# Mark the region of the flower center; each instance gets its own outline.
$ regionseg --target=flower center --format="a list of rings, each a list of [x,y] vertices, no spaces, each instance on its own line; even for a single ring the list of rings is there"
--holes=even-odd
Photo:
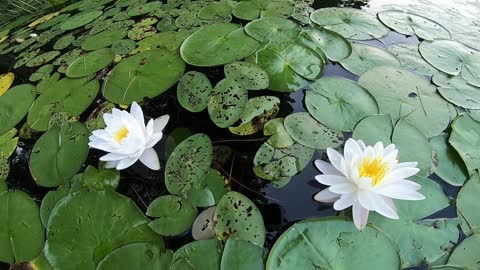
[[[120,129],[114,134],[114,139],[119,143],[121,143],[122,140],[126,138],[129,132],[127,128],[125,127],[124,127]]]
[[[364,159],[359,169],[360,178],[361,177],[367,177],[372,179],[372,185],[374,186],[381,182],[381,181],[385,176],[389,169],[389,168],[386,162],[384,162],[382,158],[378,157],[374,159],[368,158]]]

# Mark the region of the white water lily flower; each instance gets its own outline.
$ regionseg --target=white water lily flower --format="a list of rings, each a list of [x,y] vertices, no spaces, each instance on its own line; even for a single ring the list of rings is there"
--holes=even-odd
[[[165,115],[155,120],[151,119],[146,126],[142,109],[135,101],[131,106],[130,113],[113,108],[112,113],[106,113],[103,115],[106,126],[104,129],[93,131],[92,135],[89,139],[90,141],[89,146],[109,153],[100,158],[101,161],[106,161],[106,167],[121,170],[128,168],[139,160],[150,169],[155,170],[160,170],[160,165],[158,156],[153,148],[161,139],[163,135],[162,132],[169,120],[169,116]]]
[[[421,189],[421,185],[406,179],[419,172],[416,162],[409,162],[399,163],[397,159],[398,151],[393,143],[384,148],[381,141],[372,146],[367,146],[360,140],[349,139],[345,144],[344,155],[331,148],[327,148],[327,154],[331,164],[321,160],[316,160],[315,165],[323,174],[315,177],[317,181],[330,187],[321,191],[313,197],[316,201],[334,203],[333,207],[337,212],[352,206],[354,224],[359,230],[363,230],[367,223],[369,211],[374,211],[386,217],[393,219],[399,219],[393,199],[406,200],[422,200],[426,198],[417,191]]]

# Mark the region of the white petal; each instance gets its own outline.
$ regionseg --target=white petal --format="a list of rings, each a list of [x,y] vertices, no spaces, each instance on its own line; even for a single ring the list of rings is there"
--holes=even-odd
[[[92,141],[88,144],[90,148],[93,148],[101,150],[107,152],[114,152],[118,151],[118,146],[112,143],[97,143]]]
[[[367,224],[368,219],[369,211],[361,206],[359,202],[358,201],[353,204],[353,208],[352,210],[353,214],[353,218],[355,226],[361,231],[363,231],[365,228]]]
[[[369,191],[363,190],[359,190],[357,194],[358,196],[358,200],[362,207],[366,208],[370,211],[374,211],[376,207],[377,204],[382,203],[383,203],[383,201],[380,196],[377,193]]]
[[[169,115],[164,115],[154,120],[154,133],[162,132],[165,127],[167,124],[170,118]]]
[[[149,139],[146,144],[145,147],[146,148],[151,148],[155,146],[162,138],[163,137],[163,133],[154,133]]]
[[[111,153],[108,154],[101,157],[100,158],[101,161],[118,161],[126,158],[126,156],[121,154]]]
[[[351,206],[357,201],[357,197],[356,193],[348,193],[350,194],[345,194],[340,197],[334,204],[334,206],[333,206],[336,211],[341,211]]]
[[[108,161],[110,162],[106,162],[104,166],[107,169],[111,169],[116,168],[119,162],[120,161]]]
[[[349,180],[343,176],[333,175],[318,175],[314,177],[318,182],[324,185],[328,185],[328,186],[336,184],[345,183],[349,182]]]
[[[332,192],[327,188],[319,192],[314,196],[314,200],[319,201],[317,202],[330,203],[335,202],[340,196],[341,195]]]
[[[366,147],[365,143],[361,140],[357,140],[357,144],[360,148],[362,152]]]
[[[362,154],[362,151],[360,147],[355,140],[350,138],[347,141],[344,148],[344,157],[346,162],[350,162],[356,157]]]
[[[136,119],[140,126],[146,127],[145,126],[144,115],[142,110],[140,106],[135,102],[133,102],[130,109],[130,114]]]
[[[391,219],[399,219],[399,217],[395,206],[392,199],[387,197],[383,197],[382,200],[383,198],[384,203],[377,204],[375,210],[379,214]]]
[[[420,171],[420,169],[412,167],[403,167],[399,168],[394,168],[390,171],[389,171],[385,177],[385,180],[392,181],[398,180],[405,179],[412,176],[416,174]]]
[[[146,138],[150,138],[153,135],[154,131],[154,120],[152,119],[150,119],[147,124],[145,131],[145,136]]]
[[[146,166],[152,170],[160,170],[160,164],[158,156],[156,152],[153,148],[147,148],[140,157],[140,161]]]
[[[358,191],[357,190],[357,186],[354,184],[350,182],[345,182],[347,183],[343,183],[331,185],[330,190],[331,191],[338,194],[346,194],[354,192]]]
[[[322,160],[315,160],[314,164],[321,173],[331,175],[344,175],[339,171],[331,164]]]
[[[92,135],[103,140],[110,142],[115,142],[114,138],[108,133],[104,130],[103,129],[99,130],[96,130],[92,132]]]
[[[332,148],[327,148],[327,155],[331,163],[338,171],[342,171],[341,162],[342,164],[343,157],[341,154]]]
[[[391,184],[391,185],[386,186],[378,190],[376,190],[377,193],[394,199],[405,200],[421,200],[425,199],[425,196],[414,190],[404,188],[406,187],[404,186],[395,184]]]
[[[129,158],[131,157],[124,159],[119,161],[119,162],[116,167],[117,170],[122,170],[127,168],[133,165],[138,159],[139,158]]]
[[[384,150],[383,142],[380,141],[376,143],[373,148],[376,156],[383,156]]]
[[[410,167],[417,167],[418,163],[419,162],[404,162],[400,163],[396,165],[395,166],[396,170],[397,168]]]

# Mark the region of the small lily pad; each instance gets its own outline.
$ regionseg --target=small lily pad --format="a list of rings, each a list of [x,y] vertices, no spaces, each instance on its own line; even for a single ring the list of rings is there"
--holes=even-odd
[[[208,104],[208,112],[212,121],[218,126],[222,128],[226,128],[234,124],[238,120],[240,119],[248,101],[248,94],[244,85],[232,78],[226,78],[219,82],[213,89],[211,98]]]
[[[124,55],[128,54],[132,51],[137,47],[137,43],[135,41],[128,39],[121,39],[123,40],[118,40],[113,43],[111,49],[116,53],[114,54]]]
[[[452,253],[448,261],[448,265],[457,266],[463,269],[474,269],[478,268],[478,262],[480,259],[479,253],[480,239],[480,234],[475,234],[463,240],[456,248]]]
[[[92,51],[111,46],[113,44],[117,41],[122,39],[123,38],[127,35],[127,31],[123,30],[116,30],[112,31],[105,31],[95,35],[87,37],[82,43],[81,47],[83,50]]]
[[[288,147],[294,144],[295,142],[288,133],[285,129],[284,124],[284,118],[277,118],[269,121],[265,124],[264,129],[264,135],[271,137],[266,141],[275,148],[283,148]]]
[[[37,56],[32,59],[26,63],[26,66],[29,67],[34,67],[38,66],[43,65],[51,61],[57,57],[61,53],[58,51],[51,51]]]
[[[211,96],[212,90],[212,86],[207,76],[200,72],[194,71],[190,71],[186,73],[180,80],[177,87],[177,98],[181,106],[191,112],[198,112],[202,111],[207,108]]]
[[[205,240],[212,239],[215,237],[214,224],[214,217],[215,207],[211,207],[204,210],[204,211],[200,213],[193,224],[192,229],[192,237],[196,240]]]
[[[128,38],[132,40],[138,41],[150,36],[154,35],[156,32],[157,31],[155,27],[151,26],[135,26],[137,27],[133,27],[129,32],[128,30]]]
[[[114,190],[118,187],[120,180],[120,172],[114,169],[106,169],[104,166],[105,164],[101,162],[98,169],[92,166],[88,166],[82,176],[83,184],[84,187],[93,188],[99,190],[110,189]]]
[[[219,243],[215,238],[210,240],[204,240],[191,242],[182,247],[175,252],[174,257],[169,269],[172,270],[219,270],[221,257]]]
[[[9,89],[13,82],[15,78],[15,74],[10,72],[9,73],[1,74],[0,77],[0,96],[2,95]]]
[[[95,73],[101,70],[113,62],[115,55],[113,50],[109,48],[104,48],[89,53],[79,58],[71,63],[68,68],[66,74],[69,77],[75,78],[82,77]]]
[[[286,1],[280,1],[258,0],[252,0],[250,1],[241,1],[234,5],[233,11],[233,15],[239,19],[248,20],[254,20],[262,16],[266,16],[289,17],[294,12],[294,8],[292,4]]]
[[[390,115],[372,115],[363,119],[356,125],[352,135],[353,138],[362,140],[366,145],[374,145],[378,142],[382,142],[385,146],[391,144],[391,138],[393,131],[393,126],[392,121]]]
[[[57,40],[53,46],[54,49],[57,50],[61,50],[66,48],[71,45],[74,40],[75,40],[75,36],[71,35],[66,35]]]
[[[52,211],[60,200],[66,197],[69,193],[70,189],[70,185],[66,184],[56,189],[58,190],[53,190],[48,192],[43,199],[40,208],[40,213],[41,221],[42,223],[45,228],[47,227],[49,218]]]
[[[352,51],[352,47],[349,41],[341,35],[331,30],[325,28],[313,27],[303,28],[300,37],[300,42],[305,45],[318,52],[323,53],[332,61],[339,61],[343,59],[347,58],[351,55]]]
[[[367,71],[375,67],[382,66],[391,66],[396,67],[401,65],[400,61],[398,60],[396,56],[389,52],[378,47],[371,45],[359,43],[352,43],[352,54],[347,58],[340,61],[343,67],[356,75],[361,75]]]
[[[102,15],[103,13],[104,12],[97,10],[93,10],[95,11],[83,12],[69,18],[60,25],[60,29],[65,30],[65,31],[75,29],[85,25],[91,22]]]
[[[42,80],[47,77],[49,77],[54,68],[53,65],[49,64],[47,65],[45,65],[40,68],[34,73],[32,73],[29,79],[30,81],[35,82],[41,80]]]
[[[430,142],[435,152],[438,159],[438,164],[435,172],[441,179],[454,186],[462,186],[469,177],[467,169],[462,159],[456,151],[448,142],[448,135],[440,135],[430,139]]]
[[[18,124],[25,116],[28,112],[34,100],[35,86],[27,84],[21,84],[23,85],[18,85],[12,88],[4,94],[0,96],[0,134],[4,134],[6,132],[10,130]]]
[[[254,64],[246,62],[235,62],[224,66],[224,71],[226,78],[232,78],[244,85],[246,89],[251,90],[259,90],[266,89],[269,84],[269,78],[267,73],[262,69],[258,66]]]
[[[150,204],[147,210],[146,215],[156,219],[149,223],[150,228],[157,233],[164,236],[176,236],[188,230],[192,225],[196,216],[196,209],[189,201],[178,196],[170,195],[166,195],[157,198]]]
[[[0,159],[4,159],[5,160],[9,158],[15,151],[17,149],[18,137],[15,137],[16,133],[17,135],[17,130],[15,129],[11,129],[11,130],[1,135],[0,136]]]

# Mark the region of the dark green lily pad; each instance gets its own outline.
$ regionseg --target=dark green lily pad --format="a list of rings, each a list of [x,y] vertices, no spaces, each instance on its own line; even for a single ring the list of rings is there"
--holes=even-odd
[[[4,94],[0,96],[0,134],[4,134],[6,132],[10,130],[18,124],[25,116],[28,112],[34,100],[35,86],[27,84],[21,84],[23,85],[18,85],[12,88]]]
[[[457,201],[457,212],[459,217],[461,221],[462,229],[467,236],[473,233],[480,233],[480,219],[477,208],[478,206],[478,195],[480,191],[480,178],[478,175],[474,175],[471,179],[467,181],[458,194]]]
[[[335,32],[325,28],[313,27],[303,28],[300,37],[300,42],[304,45],[316,51],[317,53],[322,54],[324,53],[330,60],[335,61],[339,61],[343,59],[347,58],[351,55],[352,51],[352,47],[349,41],[339,34]]]
[[[173,86],[182,75],[185,69],[185,64],[179,56],[174,52],[162,49],[157,49],[138,54],[125,59],[113,68],[103,86],[103,94],[106,99],[117,104],[129,104],[135,101],[140,102],[145,97],[155,97],[161,94]]]
[[[452,130],[451,134],[449,138],[449,142],[455,149],[462,158],[469,171],[472,172],[480,168],[480,153],[478,150],[480,146],[480,124],[472,119],[466,114],[460,116],[451,124]]]
[[[436,154],[438,160],[438,164],[435,172],[441,179],[454,186],[462,186],[469,177],[467,169],[462,159],[456,151],[448,142],[448,135],[445,134],[430,138],[430,142]]]
[[[96,269],[101,270],[111,270],[109,269],[124,270],[138,269],[147,270],[157,270],[168,269],[173,258],[173,252],[169,251],[164,252],[163,247],[148,243],[135,243],[133,244],[127,245],[115,250],[100,261]]]
[[[0,193],[0,214],[2,217],[0,220],[0,226],[2,232],[0,235],[0,262],[10,263],[9,264],[26,262],[35,259],[42,251],[45,239],[45,233],[40,218],[39,209],[34,200],[25,193],[21,191],[9,191]]]
[[[219,239],[226,240],[230,238],[248,241],[258,246],[263,247],[265,240],[265,226],[262,216],[260,212],[253,202],[243,195],[237,192],[231,191],[226,194],[219,202],[215,210],[214,216],[215,228],[215,233]]]
[[[284,123],[285,128],[288,133],[294,140],[303,145],[315,149],[326,149],[329,147],[334,148],[340,146],[343,142],[343,134],[340,132],[332,130],[327,127],[322,125],[318,121],[311,117],[309,113],[295,113],[286,117]]]
[[[137,16],[143,15],[154,11],[156,9],[161,8],[162,4],[162,2],[160,1],[155,1],[153,2],[152,2],[140,4],[135,5],[128,9],[128,16],[132,17]]]
[[[146,215],[157,219],[149,223],[149,227],[158,234],[165,236],[176,236],[188,230],[192,225],[196,216],[196,209],[189,201],[178,196],[170,195],[166,195],[157,198],[150,204],[147,210]]]
[[[106,169],[104,166],[105,164],[101,162],[98,169],[92,166],[88,166],[82,176],[83,184],[84,187],[93,188],[99,190],[110,189],[114,190],[118,187],[120,180],[120,172],[114,169]]]
[[[165,172],[165,184],[170,193],[175,194],[180,194],[184,192],[188,192],[191,188],[201,182],[207,174],[211,165],[213,152],[211,142],[208,136],[201,134],[196,134],[186,139],[177,146],[170,156],[167,162]]]
[[[37,56],[33,58],[29,61],[26,64],[27,67],[34,67],[38,66],[43,65],[51,61],[57,57],[61,53],[58,51],[51,51]]]
[[[54,49],[57,50],[61,50],[66,48],[71,45],[74,40],[75,40],[75,36],[71,35],[66,35],[57,40],[53,46]]]
[[[245,31],[246,31],[248,35],[263,43],[273,42],[282,43],[295,40],[299,35],[301,31],[301,27],[297,24],[290,20],[284,18],[273,16],[266,16],[248,23],[245,27]]]
[[[115,53],[116,54],[124,55],[128,54],[132,51],[137,47],[137,43],[135,41],[128,39],[121,39],[123,40],[118,40],[113,43],[111,48]]]
[[[127,31],[125,30],[117,30],[113,31],[105,31],[95,35],[87,37],[82,43],[81,47],[83,50],[92,51],[111,46],[113,44],[117,41],[122,39],[123,38],[127,35]]]
[[[351,8],[323,8],[313,12],[310,17],[313,22],[330,30],[334,31],[349,39],[362,40],[378,39],[386,35],[390,30],[379,22],[377,18],[363,11]]]
[[[95,11],[85,12],[80,13],[74,16],[70,17],[60,25],[60,29],[65,30],[65,31],[75,29],[85,25],[91,22],[102,15],[103,13],[102,11],[96,10]]]
[[[209,20],[215,20],[230,16],[232,12],[232,7],[226,2],[212,2],[205,6],[200,9],[198,13],[198,17],[202,19]]]
[[[330,128],[342,131],[352,131],[358,122],[365,117],[374,114],[378,113],[378,106],[375,100],[368,91],[354,82],[340,77],[328,77],[319,80],[309,86],[314,91],[307,91],[305,99],[306,106],[311,115],[323,124]]]
[[[3,158],[0,158],[0,183],[4,184],[4,189],[7,190],[7,187],[5,182],[7,179],[9,175],[10,171],[10,164],[8,160]]]
[[[41,221],[44,227],[47,228],[49,218],[52,211],[60,200],[66,197],[70,192],[70,185],[66,184],[56,189],[58,190],[49,191],[45,196],[42,201],[40,208],[40,213]]]
[[[275,117],[280,110],[280,101],[277,97],[271,96],[261,96],[249,99],[244,111],[240,118],[241,122],[239,126],[233,127],[229,127],[230,132],[237,135],[251,135],[256,133],[262,130],[265,124],[270,120]]]
[[[183,42],[185,38],[189,36],[188,32],[178,32],[171,31],[167,32],[164,32],[153,35],[142,40],[137,43],[138,48],[131,52],[134,54],[154,49],[161,49],[159,48],[166,49],[172,51],[177,52]]]
[[[115,53],[112,49],[108,48],[99,49],[82,56],[71,63],[68,68],[66,74],[69,77],[75,78],[82,77],[95,73],[101,70],[107,66],[112,63],[115,57]]]
[[[212,86],[207,76],[200,72],[194,71],[186,72],[179,82],[177,88],[177,98],[181,106],[191,112],[198,112],[202,111],[207,108],[211,96],[212,90]]]
[[[431,76],[439,71],[423,59],[418,49],[418,45],[410,44],[396,44],[389,47],[388,51],[395,55],[401,63],[401,66],[407,69],[411,70],[420,75]]]
[[[15,129],[11,129],[11,130],[7,132],[0,136],[0,159],[8,159],[15,151],[17,149],[18,137],[15,137],[16,133],[17,135],[17,130]]]
[[[240,119],[248,101],[248,93],[244,86],[244,85],[232,78],[226,78],[219,82],[213,89],[211,98],[208,104],[208,112],[212,121],[218,126],[222,128],[226,128],[234,124],[238,120]]]
[[[264,269],[264,264],[263,255],[264,251],[262,248],[255,245],[247,241],[234,239],[235,238],[229,238],[226,243],[223,252],[221,263],[221,270],[260,270]]]
[[[50,75],[53,70],[53,65],[49,64],[47,65],[45,65],[40,68],[34,73],[32,73],[29,79],[30,81],[35,82],[43,79],[50,76]]]
[[[468,109],[480,109],[480,88],[473,85],[467,83],[462,77],[458,76],[453,76],[447,75],[443,73],[438,73],[434,75],[432,79],[435,84],[439,86],[437,89],[442,96],[448,101],[453,104],[460,107]]]
[[[59,24],[63,22],[68,18],[70,17],[70,14],[61,14],[39,25],[34,29],[39,30],[44,30],[51,27]]]
[[[184,61],[191,65],[198,66],[215,66],[227,64],[247,57],[253,53],[258,47],[258,42],[246,34],[244,29],[240,25],[229,23],[220,23],[211,25],[201,29],[188,37],[182,45],[180,49],[181,54]]]
[[[205,177],[200,183],[201,184],[196,185],[185,194],[187,200],[191,202],[194,206],[199,207],[209,207],[215,205],[223,196],[226,192],[225,181],[225,177],[219,172],[213,169],[210,169],[208,174]]]
[[[221,257],[219,243],[215,238],[211,240],[207,240],[195,241],[187,244],[179,249],[175,252],[173,261],[169,269],[172,270],[220,270],[220,265]]]
[[[347,58],[340,61],[343,67],[356,75],[361,75],[367,71],[375,67],[384,66],[391,66],[396,67],[401,65],[400,61],[391,53],[385,50],[375,46],[366,44],[358,43],[352,43],[352,47],[353,49],[351,55]]]
[[[326,217],[328,218],[310,219],[295,224],[282,234],[273,247],[268,258],[266,268],[267,270],[294,269],[325,269],[329,270],[344,269],[354,269],[363,270],[374,269],[395,270],[400,268],[400,259],[395,246],[385,234],[371,226],[367,226],[363,232],[357,230],[350,219],[343,217]]]

